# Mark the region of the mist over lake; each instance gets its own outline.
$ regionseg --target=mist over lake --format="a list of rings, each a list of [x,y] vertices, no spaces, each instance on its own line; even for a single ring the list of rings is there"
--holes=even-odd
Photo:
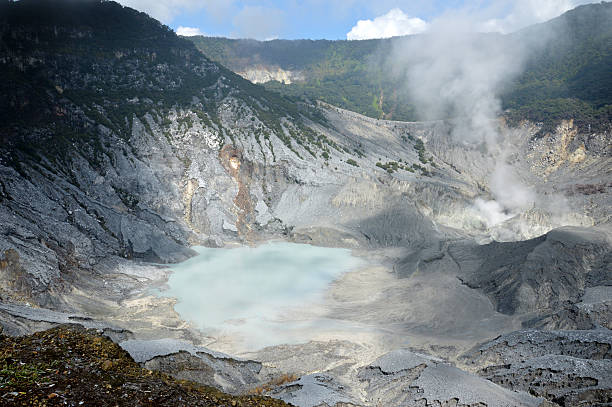
[[[174,272],[169,277],[167,289],[161,295],[177,298],[175,309],[185,320],[193,322],[196,327],[213,336],[236,335],[249,338],[249,348],[291,342],[300,342],[312,339],[315,330],[334,325],[333,321],[320,320],[315,324],[304,314],[312,314],[313,309],[322,302],[324,293],[330,283],[346,272],[354,270],[365,262],[352,256],[350,250],[281,242],[272,242],[256,247],[245,247],[224,249],[200,247],[193,247],[200,255],[171,267]]]

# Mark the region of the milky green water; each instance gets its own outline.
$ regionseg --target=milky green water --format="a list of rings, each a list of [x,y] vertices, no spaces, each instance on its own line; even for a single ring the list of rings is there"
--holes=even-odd
[[[183,319],[190,321],[206,334],[217,337],[229,337],[242,342],[245,348],[252,349],[278,344],[304,342],[312,339],[323,330],[332,328],[339,322],[326,319],[320,308],[324,295],[330,284],[344,273],[358,268],[364,264],[360,259],[352,256],[350,250],[280,242],[272,242],[254,248],[246,247],[223,249],[195,247],[199,255],[184,262],[171,267],[173,271],[169,278],[168,287],[161,295],[177,298],[176,310]]]

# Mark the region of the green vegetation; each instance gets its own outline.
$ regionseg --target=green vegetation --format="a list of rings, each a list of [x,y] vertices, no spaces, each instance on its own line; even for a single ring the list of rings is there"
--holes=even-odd
[[[431,172],[427,170],[427,168],[415,163],[410,166],[406,163],[397,162],[393,161],[390,161],[385,163],[379,162],[376,163],[376,166],[386,171],[390,174],[402,170],[413,173],[416,171],[420,171],[422,175],[427,176],[431,176]]]
[[[165,374],[141,368],[128,354],[116,344],[92,330],[87,330],[74,326],[61,326],[50,330],[23,337],[9,337],[0,335],[0,404],[16,406],[81,405],[112,406],[174,406],[178,405],[205,406],[281,407],[288,405],[281,401],[261,396],[230,396],[210,387],[175,379]],[[283,382],[290,381],[293,377],[283,376]],[[267,388],[272,388],[279,380],[269,384]]]
[[[506,113],[510,124],[515,125],[526,119],[543,124],[539,134],[542,134],[553,131],[556,125],[563,120],[573,119],[576,126],[583,131],[609,131],[612,120],[612,104],[608,104],[600,107],[595,106],[587,102],[574,98],[537,100]]]
[[[397,91],[397,78],[390,77],[381,64],[377,62],[376,57],[389,52],[395,40],[339,41],[317,40],[299,40],[295,41],[277,40],[264,42],[207,37],[190,37],[189,39],[207,56],[238,73],[254,64],[262,64],[270,66],[279,66],[284,69],[304,72],[308,79],[304,82],[296,82],[287,85],[279,82],[271,82],[264,84],[266,88],[294,98],[316,99],[372,117],[405,120],[416,120],[416,115],[405,94]]]
[[[524,119],[543,123],[543,131],[551,130],[560,120],[571,119],[583,130],[609,130],[612,117],[612,2],[581,6],[547,23],[531,27],[514,34],[504,36],[498,46],[509,47],[515,44],[532,44],[546,38],[552,38],[543,48],[531,53],[526,63],[524,72],[500,93],[507,118],[513,125]],[[266,88],[296,98],[316,99],[372,117],[410,121],[419,119],[414,105],[402,88],[405,78],[402,73],[386,69],[385,57],[402,38],[360,41],[287,41],[281,40],[262,42],[251,40],[233,40],[221,38],[191,37],[190,39],[204,54],[237,72],[255,64],[303,72],[306,81],[286,85],[278,82],[265,83]]]
[[[391,174],[400,170],[408,171],[409,172],[414,173],[416,169],[414,169],[407,164],[399,163],[394,161],[390,161],[385,163],[378,162],[377,161],[376,166],[386,171]]]
[[[433,160],[431,157],[429,160],[426,158],[425,151],[425,147],[423,141],[420,139],[415,139],[415,143],[414,147],[418,154],[420,162],[424,164],[427,164],[430,160],[433,164]]]
[[[394,161],[390,161],[383,163],[380,161],[376,163],[376,166],[386,171],[391,174],[400,170],[407,171],[413,173],[418,170],[422,175],[429,176],[431,175],[427,168],[416,163],[411,165],[401,159],[398,162]],[[418,154],[420,162],[424,164],[430,163],[432,167],[437,168],[437,166],[434,161],[433,157],[427,158],[425,145],[421,139],[416,138],[410,134],[402,135],[402,140],[406,142],[410,141],[414,143],[414,147]]]
[[[57,361],[53,361],[49,364],[45,363],[25,363],[12,360],[4,360],[0,366],[0,390],[6,388],[22,385],[33,386],[50,383],[50,379],[46,376],[50,370],[57,367],[59,363]]]
[[[262,86],[253,84],[205,57],[191,42],[176,36],[172,30],[144,14],[112,2],[97,0],[78,1],[68,0],[23,0],[18,2],[0,3],[0,54],[13,56],[10,61],[33,60],[30,64],[0,63],[0,93],[0,146],[19,151],[20,155],[11,155],[11,161],[18,170],[22,158],[40,160],[35,151],[45,151],[53,161],[65,162],[75,150],[81,151],[94,168],[99,168],[105,159],[114,159],[106,154],[108,149],[100,143],[100,126],[104,126],[126,142],[126,148],[130,148],[134,120],[138,119],[150,134],[155,126],[170,143],[173,132],[189,130],[197,121],[212,129],[220,140],[228,139],[235,144],[236,133],[223,126],[220,111],[222,103],[229,96],[243,103],[238,113],[244,117],[252,114],[249,129],[261,146],[265,143],[272,150],[270,138],[273,134],[298,155],[296,146],[300,145],[312,156],[339,146],[316,133],[305,123],[312,122],[327,126],[325,116],[310,104],[266,89]],[[133,207],[136,203],[126,197],[126,205]]]
[[[271,138],[274,134],[293,152],[329,159],[332,150],[355,157],[364,157],[361,148],[344,148],[307,126],[310,121],[327,126],[325,116],[303,99],[319,99],[369,116],[406,120],[417,120],[414,108],[401,88],[402,78],[391,73],[381,61],[401,38],[363,41],[275,41],[263,42],[198,37],[188,40],[178,37],[167,27],[141,13],[112,2],[97,0],[24,0],[17,2],[0,2],[0,55],[11,55],[10,62],[0,62],[0,93],[0,147],[16,151],[6,159],[17,171],[21,171],[21,159],[28,159],[44,165],[40,151],[60,164],[77,148],[94,168],[114,158],[100,139],[101,125],[124,140],[129,150],[135,118],[150,132],[154,126],[172,143],[171,136],[177,130],[169,116],[176,114],[180,131],[185,131],[198,121],[212,129],[220,139],[236,143],[237,134],[224,127],[219,111],[221,104],[230,95],[245,105],[252,117],[248,130],[262,147],[272,148]],[[512,124],[528,119],[541,124],[543,133],[553,128],[563,119],[572,119],[581,130],[601,131],[609,129],[612,118],[611,29],[612,4],[606,3],[580,7],[551,22],[504,37],[507,41],[522,42],[526,39],[543,37],[541,30],[557,29],[560,33],[543,52],[535,53],[527,62],[525,72],[501,94],[508,121]],[[208,59],[199,50],[235,70],[257,63],[303,72],[307,81],[287,85],[276,83],[255,85]],[[403,140],[414,142],[421,164],[433,163],[419,140],[406,133]],[[133,207],[135,202],[125,199]]]
[[[398,163],[391,161],[393,162],[388,162],[384,164],[380,162],[376,162],[376,166],[382,169],[387,171],[388,173],[392,173],[397,171],[399,167]]]
[[[359,167],[358,163],[354,160],[352,159],[348,159],[346,160],[347,164],[357,167]]]
[[[514,81],[502,96],[504,108],[509,109],[508,118],[513,124],[524,119],[542,123],[544,132],[552,130],[562,119],[574,119],[576,125],[583,131],[609,131],[612,120],[612,2],[581,6],[546,24],[534,26],[511,35],[513,41],[523,41],[545,38],[553,32],[555,36],[541,52],[534,53],[528,61],[524,73]]]
[[[416,163],[412,165],[413,170],[417,170],[421,171],[421,174],[425,176],[430,176],[431,174],[426,168]]]

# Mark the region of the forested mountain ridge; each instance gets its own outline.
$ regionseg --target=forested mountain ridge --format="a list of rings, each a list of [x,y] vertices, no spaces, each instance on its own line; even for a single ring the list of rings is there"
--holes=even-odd
[[[80,1],[27,0],[12,3],[3,3],[0,18],[0,72],[5,79],[0,86],[3,97],[0,103],[0,133],[5,140],[31,147],[31,136],[26,143],[18,134],[24,134],[34,127],[39,127],[41,138],[52,129],[56,146],[60,148],[74,141],[82,141],[93,133],[95,125],[101,124],[126,139],[132,130],[130,119],[134,117],[143,118],[145,114],[155,112],[161,117],[176,108],[188,108],[197,114],[201,122],[215,128],[218,137],[234,136],[221,125],[218,110],[219,102],[229,95],[243,101],[262,116],[259,131],[263,135],[276,131],[288,146],[292,141],[281,131],[280,120],[290,116],[297,127],[302,127],[302,116],[320,121],[313,109],[292,102],[274,92],[268,92],[206,58],[189,42],[176,36],[170,28],[137,11],[112,2],[92,0]]]
[[[530,55],[526,63],[525,70],[502,95],[505,108],[512,110],[511,116],[549,123],[557,123],[563,119],[574,119],[582,130],[609,130],[612,119],[612,3],[608,2],[581,6],[549,22],[529,27],[510,36],[515,41],[524,41],[529,38],[550,37],[544,48]]]
[[[504,36],[500,42],[500,47],[523,43],[528,44],[546,39],[544,46],[528,54],[524,71],[507,86],[500,95],[508,117],[516,121],[526,119],[547,124],[548,129],[563,119],[573,119],[587,131],[590,126],[603,130],[608,129],[612,114],[612,2],[579,6],[553,20]],[[189,38],[204,54],[235,71],[243,74],[251,69],[279,68],[291,72],[299,72],[303,79],[286,84],[271,80],[264,85],[268,88],[289,95],[321,100],[371,117],[410,121],[421,119],[410,97],[398,89],[403,77],[384,65],[386,56],[404,41],[419,41],[419,36],[357,41],[299,40],[295,41],[277,40],[263,42],[199,36]]]
[[[376,118],[386,118],[400,120],[416,120],[412,106],[406,106],[408,99],[402,95],[389,91],[393,85],[384,74],[384,70],[376,60],[377,56],[389,50],[398,39],[350,41],[308,40],[274,40],[265,42],[196,36],[189,38],[204,54],[236,72],[246,73],[250,69],[264,68],[269,67],[272,71],[277,67],[287,71],[300,72],[306,80],[302,82],[295,81],[287,86],[275,80],[264,84],[269,89],[297,97],[319,99],[337,106]],[[393,110],[395,114],[384,114]]]

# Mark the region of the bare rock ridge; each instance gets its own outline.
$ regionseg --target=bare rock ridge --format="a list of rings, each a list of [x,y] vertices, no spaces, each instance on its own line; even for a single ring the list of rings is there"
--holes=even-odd
[[[609,237],[596,228],[586,229],[565,227],[554,230],[541,237],[521,242],[492,243],[473,247],[473,258],[458,247],[450,247],[449,253],[457,263],[464,283],[473,288],[481,289],[490,296],[498,311],[507,314],[537,312],[551,312],[558,309],[564,302],[575,304],[583,297],[586,288],[601,286],[610,286],[612,282],[609,266],[612,262]],[[547,259],[555,259],[554,263],[548,263]],[[555,292],[554,297],[549,292]]]
[[[612,369],[610,331],[605,329],[590,331],[521,331],[506,335],[475,349],[463,356],[472,366],[479,366],[479,375],[508,388],[526,390],[534,395],[547,398],[561,405],[605,405],[609,400],[610,376],[608,372]]]
[[[609,405],[612,395],[610,366],[612,286],[612,231],[610,222],[612,158],[610,131],[591,132],[567,120],[542,136],[539,125],[527,121],[515,128],[499,122],[500,145],[490,148],[452,138],[452,122],[402,122],[377,120],[325,104],[290,100],[256,86],[203,56],[193,45],[142,13],[107,1],[23,0],[0,4],[0,88],[4,97],[0,101],[0,321],[4,334],[18,337],[68,323],[101,330],[142,366],[237,394],[260,392],[300,406],[468,406]],[[151,290],[164,285],[170,272],[164,265],[193,257],[192,245],[257,244],[272,239],[349,248],[374,266],[344,276],[329,289],[328,318],[369,327],[369,332],[333,340],[270,347],[236,357],[211,350],[223,341],[203,335],[174,311],[175,300],[151,295]],[[500,163],[511,166],[517,179],[537,196],[537,204],[503,213],[503,221],[492,222],[474,202],[494,199],[488,177]]]

